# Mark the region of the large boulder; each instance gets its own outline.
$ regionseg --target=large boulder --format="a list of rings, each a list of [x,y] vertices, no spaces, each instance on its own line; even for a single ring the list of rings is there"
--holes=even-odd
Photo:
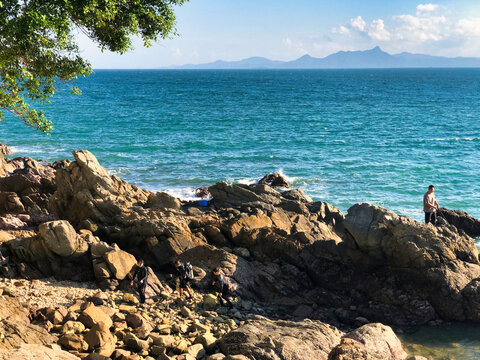
[[[95,324],[89,332],[85,334],[84,339],[88,345],[90,350],[98,354],[109,358],[115,349],[116,342],[116,338],[110,331],[108,326],[104,322],[100,322]]]
[[[436,227],[430,224],[425,225],[405,216],[401,216],[381,207],[365,203],[361,203],[351,206],[345,219],[345,226],[353,237],[360,250],[367,255],[363,260],[374,263],[387,264],[395,267],[404,268],[428,268],[457,260],[461,260],[473,264],[479,264],[478,251],[472,238],[461,234],[453,227],[448,225]]]
[[[262,178],[258,181],[258,184],[267,185],[273,188],[277,188],[282,189],[289,188],[290,186],[286,178],[286,177],[279,173],[274,173],[268,174]]]
[[[88,245],[76,232],[74,228],[70,225],[68,221],[62,220],[57,221],[52,221],[40,225],[39,230],[39,234],[48,249],[59,256],[67,257],[76,254],[84,254],[88,249]]]
[[[326,360],[330,352],[340,341],[343,333],[332,326],[316,321],[291,322],[285,321],[272,321],[264,319],[252,321],[229,333],[219,340],[219,346],[222,352],[227,355],[243,355],[251,359],[278,360]]]
[[[408,355],[403,348],[401,342],[390,327],[379,323],[369,323],[345,335],[346,338],[349,338],[357,341],[364,345],[367,353],[371,356],[379,359],[392,360],[397,360],[406,359]]]
[[[104,258],[109,267],[116,279],[123,280],[136,264],[136,260],[134,256],[129,253],[122,250],[114,250],[104,254]]]
[[[113,322],[109,315],[104,312],[101,308],[96,306],[92,303],[89,303],[81,313],[77,320],[83,324],[88,328],[92,328],[95,324],[103,323],[109,329],[113,324]]]
[[[438,215],[442,217],[450,224],[456,227],[457,229],[462,230],[468,235],[472,237],[480,237],[480,220],[473,217],[466,212],[458,210],[452,210],[445,208],[439,208]]]
[[[466,319],[480,321],[471,309],[478,307],[472,295],[480,291],[476,289],[480,284],[472,280],[480,278],[480,269],[477,249],[472,238],[463,233],[459,233],[455,227],[445,223],[439,226],[421,223],[404,216],[400,216],[383,208],[368,204],[356,204],[350,208],[345,220],[345,227],[353,237],[358,248],[356,261],[365,264],[373,264],[395,275],[395,286],[428,301],[439,316],[446,319],[462,321]],[[399,302],[391,298],[389,302]],[[383,295],[383,301],[387,300]]]

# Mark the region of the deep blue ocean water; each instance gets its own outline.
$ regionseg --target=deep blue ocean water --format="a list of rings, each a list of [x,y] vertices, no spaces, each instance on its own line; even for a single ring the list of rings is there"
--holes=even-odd
[[[0,126],[0,141],[13,146],[16,156],[31,156],[49,161],[71,157],[71,150],[88,149],[113,173],[135,184],[153,190],[162,190],[186,197],[191,196],[193,189],[223,180],[231,182],[248,182],[274,171],[282,171],[297,186],[317,200],[328,201],[345,211],[356,202],[374,203],[420,220],[422,216],[422,196],[429,184],[435,184],[439,205],[469,212],[480,218],[480,69],[412,69],[406,70],[360,70],[154,71],[96,71],[94,75],[77,81],[84,95],[72,97],[67,89],[61,88],[44,111],[56,126],[50,137],[24,127],[16,118],[8,117]]]
[[[422,219],[422,196],[429,184],[434,184],[440,205],[469,212],[480,218],[480,69],[411,69],[407,70],[223,71],[100,71],[77,82],[84,92],[82,96],[72,97],[67,89],[59,88],[58,94],[45,109],[47,116],[56,123],[52,136],[46,136],[27,128],[10,116],[0,125],[0,141],[13,146],[15,156],[29,156],[50,161],[71,157],[71,150],[89,148],[109,171],[133,183],[151,190],[160,190],[191,198],[195,188],[224,180],[231,182],[250,182],[270,172],[281,171],[289,177],[294,187],[299,187],[315,199],[331,202],[345,212],[354,203],[365,201],[383,206],[418,220]],[[407,344],[419,343],[436,349],[441,358],[477,359],[479,353],[478,326],[461,324],[458,328],[447,326],[437,330],[424,329],[403,338]],[[430,356],[428,348],[421,348],[413,351]]]

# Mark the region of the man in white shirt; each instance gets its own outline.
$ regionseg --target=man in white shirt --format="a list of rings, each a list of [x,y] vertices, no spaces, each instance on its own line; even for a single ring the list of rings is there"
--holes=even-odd
[[[431,223],[436,226],[437,217],[436,211],[439,209],[439,205],[436,199],[436,197],[434,193],[434,187],[433,185],[429,185],[428,190],[424,195],[423,200],[425,216],[425,222],[426,224]]]

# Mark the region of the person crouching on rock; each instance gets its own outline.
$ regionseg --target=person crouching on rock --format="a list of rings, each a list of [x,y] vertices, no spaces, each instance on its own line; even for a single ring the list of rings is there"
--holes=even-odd
[[[216,291],[217,295],[217,299],[222,306],[227,302],[230,308],[234,306],[228,297],[232,293],[224,275],[221,272],[219,268],[215,268],[213,271],[213,275],[212,288]]]
[[[193,279],[193,271],[192,266],[188,262],[184,264],[179,260],[174,261],[174,266],[177,272],[178,276],[177,280],[177,284],[180,296],[182,298],[184,289],[188,294],[190,298],[194,298],[192,292],[189,286],[190,283]]]
[[[146,291],[148,273],[147,269],[144,265],[144,260],[140,258],[137,262],[135,270],[131,281],[131,285],[133,286],[133,284],[136,278],[137,278],[137,289],[140,297],[140,301],[142,304],[145,303],[146,298],[145,295],[145,289]]]

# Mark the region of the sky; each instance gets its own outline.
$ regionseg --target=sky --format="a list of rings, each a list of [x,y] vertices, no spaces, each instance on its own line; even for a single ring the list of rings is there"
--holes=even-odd
[[[172,39],[162,40],[146,49],[140,39],[134,39],[134,50],[122,55],[106,51],[102,53],[92,41],[80,33],[77,37],[83,57],[87,58],[95,69],[160,68],[175,65],[204,63],[219,60],[239,60],[254,56],[261,56],[276,60],[292,60],[306,54],[316,57],[323,57],[341,50],[364,50],[379,46],[390,54],[408,52],[452,57],[459,56],[480,57],[480,0],[437,1],[432,3],[407,0],[257,0],[191,0],[176,10],[178,35]]]

